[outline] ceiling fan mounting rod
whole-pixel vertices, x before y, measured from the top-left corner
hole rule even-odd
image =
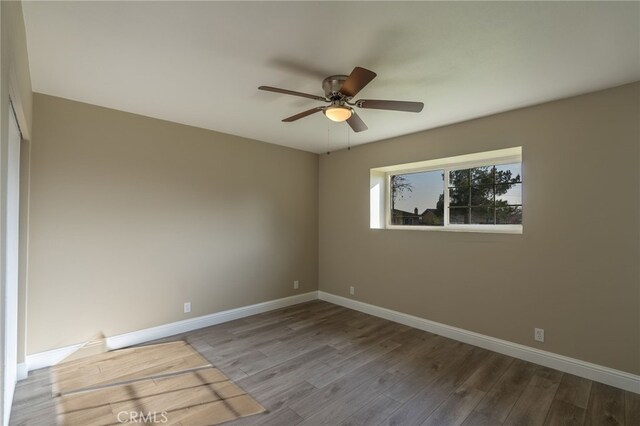
[[[325,97],[330,100],[347,99],[347,97],[343,94],[340,91],[344,82],[347,80],[348,76],[344,75],[334,75],[328,77],[324,79],[322,83],[322,87],[325,93]]]

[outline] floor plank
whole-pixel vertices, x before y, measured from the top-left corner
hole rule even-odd
[[[390,416],[393,412],[397,410],[401,404],[398,402],[386,396],[381,394],[362,406],[353,414],[346,419],[340,426],[365,426],[376,425],[378,424]]]
[[[625,419],[626,425],[632,426],[635,425],[640,425],[640,394],[636,394],[629,392],[625,392]]]
[[[472,374],[489,355],[487,351],[464,344],[463,347],[448,354],[447,360],[443,364],[443,368],[433,374],[432,380],[426,386],[407,401],[382,424],[403,425],[409,424],[418,425],[427,420],[430,415]]]
[[[592,386],[589,404],[586,415],[586,420],[585,425],[590,426],[620,426],[625,424],[625,391],[606,385],[600,383],[594,382]]]
[[[582,425],[585,420],[587,406],[591,389],[591,381],[589,380],[565,373],[563,376],[544,424],[550,426],[573,425]]]
[[[586,410],[584,409],[560,400],[554,400],[547,415],[544,425],[547,426],[575,426],[584,424]]]
[[[507,371],[481,401],[475,409],[463,423],[463,425],[470,426],[480,426],[484,425],[491,426],[498,424],[502,424],[528,384],[536,368],[534,364],[519,360],[514,360]]]
[[[509,414],[504,425],[543,425],[560,383],[563,373],[561,372],[544,367],[538,367],[535,372],[529,383]]]
[[[504,373],[513,361],[512,358],[500,354],[492,353],[479,367],[434,413],[427,418],[423,425],[431,425],[435,426],[444,425],[460,425],[477,405],[487,392]]]

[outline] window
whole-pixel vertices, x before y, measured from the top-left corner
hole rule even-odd
[[[371,227],[394,229],[426,229],[460,231],[499,232],[521,233],[523,213],[522,190],[523,180],[521,158],[521,147],[502,150],[379,168],[371,170]]]

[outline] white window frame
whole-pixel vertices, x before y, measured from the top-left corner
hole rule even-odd
[[[486,166],[517,163],[522,163],[522,151],[520,147],[486,152],[432,160],[376,168],[370,170],[371,210],[371,228],[376,229],[460,232],[501,233],[522,234],[523,230],[523,224],[514,225],[506,224],[497,225],[485,224],[449,224],[449,172],[455,170]],[[391,176],[411,173],[428,172],[430,171],[442,171],[444,175],[444,226],[437,226],[395,225],[391,224]],[[384,196],[380,197],[380,190],[384,191]],[[380,202],[382,197],[385,202]]]

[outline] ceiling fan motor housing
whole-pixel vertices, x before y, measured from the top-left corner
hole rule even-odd
[[[324,91],[327,98],[333,100],[337,100],[345,98],[345,96],[339,92],[343,84],[347,79],[349,77],[345,75],[335,75],[327,77],[323,80],[322,85]]]

